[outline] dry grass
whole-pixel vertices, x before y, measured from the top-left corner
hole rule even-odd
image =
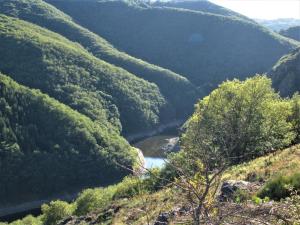
[[[235,180],[261,181],[263,182],[274,176],[281,174],[288,175],[295,172],[300,170],[300,145],[296,145],[289,148],[282,150],[276,152],[263,157],[258,158],[252,161],[233,167],[226,172],[223,177],[224,180],[234,179]]]

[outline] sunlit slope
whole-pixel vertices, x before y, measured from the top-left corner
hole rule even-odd
[[[175,113],[177,118],[183,118],[191,113],[193,109],[193,105],[199,95],[194,85],[193,85],[185,78],[169,70],[153,65],[131,56],[114,48],[113,46],[101,37],[93,33],[77,24],[68,16],[53,6],[41,0],[4,0],[0,2],[0,13],[10,16],[19,18],[46,28],[50,30],[58,33],[72,41],[80,43],[83,47],[97,57],[110,63],[123,68],[137,76],[151,82],[155,83],[158,87],[161,93],[169,104],[169,106]]]
[[[0,73],[0,190],[0,205],[19,203],[23,201],[30,201],[61,194],[75,192],[86,186],[105,185],[119,180],[128,173],[115,164],[114,160],[125,165],[132,166],[134,157],[132,150],[128,143],[118,134],[102,124],[97,124],[87,117],[37,90],[30,89],[15,82],[10,78]]]
[[[78,44],[74,43],[55,33],[29,23],[16,19],[4,16],[0,16],[0,49],[1,55],[0,66],[0,70],[10,76],[18,82],[32,88],[37,88],[86,115],[95,121],[104,124],[107,120],[116,127],[120,128],[119,117],[122,125],[124,134],[134,133],[142,130],[146,130],[156,126],[160,122],[165,122],[174,119],[174,112],[160,92],[158,87],[154,84],[141,79],[120,68],[107,63],[93,56]]]
[[[149,6],[128,3],[121,1],[89,1],[47,0],[52,4],[66,13],[83,26],[105,38],[117,47],[132,55],[186,76],[191,82],[207,91],[224,79],[236,77],[240,78],[267,71],[280,57],[296,47],[297,43],[285,38],[266,29],[255,23],[236,18],[208,13],[168,8],[157,8]]]

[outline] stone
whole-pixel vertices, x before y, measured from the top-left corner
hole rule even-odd
[[[227,180],[229,181],[224,181],[222,185],[218,196],[218,200],[221,202],[224,202],[233,200],[234,196],[234,195],[238,190],[249,191],[249,193],[252,189],[252,187],[253,185],[249,182],[244,181],[240,180]]]

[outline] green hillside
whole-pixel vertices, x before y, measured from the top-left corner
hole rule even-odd
[[[83,47],[97,57],[110,63],[123,68],[139,77],[156,84],[168,103],[170,108],[175,111],[177,117],[182,118],[192,112],[194,102],[196,101],[197,96],[195,87],[185,78],[175,73],[157,66],[148,63],[130,56],[123,52],[117,50],[112,45],[102,38],[77,24],[68,16],[51,5],[41,0],[4,0],[0,2],[0,13],[27,21],[41,26],[58,33],[72,41],[80,43]]]
[[[108,126],[98,123],[93,123],[91,119],[75,111],[63,104],[37,90],[30,89],[18,84],[8,77],[0,74],[0,191],[0,205],[18,203],[64,193],[77,191],[86,186],[103,185],[117,181],[128,173],[113,163],[113,159],[127,165],[133,165],[133,153],[129,144]]]
[[[281,30],[280,33],[281,35],[291,38],[295,40],[300,41],[300,26],[293,26],[295,27],[291,27],[285,30]]]
[[[143,130],[150,129],[161,123],[172,120],[175,116],[174,112],[160,92],[157,86],[144,80],[140,79],[124,70],[107,63],[93,56],[78,44],[69,41],[63,37],[57,34],[29,23],[16,19],[4,16],[0,16],[0,51],[2,57],[0,63],[0,70],[9,75],[18,82],[29,87],[41,89],[45,93],[68,105],[91,118],[91,119],[100,123],[105,123],[106,119],[119,128],[119,114],[123,130],[125,135]]]
[[[273,81],[273,86],[279,91],[282,96],[290,96],[294,94],[295,92],[300,91],[300,48],[296,50],[295,50],[289,54],[286,55],[281,58],[275,65],[269,73]]]
[[[78,0],[74,1],[62,0],[49,0],[47,1],[66,13],[83,26],[105,38],[118,48],[125,51],[129,54],[186,76],[190,81],[205,90],[209,90],[216,85],[227,78],[237,77],[242,78],[253,74],[267,71],[281,56],[296,47],[296,43],[289,40],[262,27],[255,23],[247,22],[242,19],[221,16],[209,13],[170,8],[157,8],[143,5],[131,4],[121,1],[88,1]]]

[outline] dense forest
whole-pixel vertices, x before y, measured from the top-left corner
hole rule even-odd
[[[105,38],[118,48],[134,56],[171,70],[186,77],[194,84],[200,87],[206,94],[221,81],[235,77],[244,78],[250,74],[261,73],[266,71],[284,54],[296,47],[297,43],[285,38],[262,27],[255,23],[241,19],[198,11],[192,11],[170,8],[159,8],[117,1],[60,1],[51,0],[47,1],[66,13],[83,26]]]
[[[37,90],[30,89],[18,84],[8,77],[0,74],[0,175],[1,179],[0,192],[1,206],[8,205],[18,202],[35,200],[60,194],[75,192],[88,185],[103,185],[115,182],[129,172],[113,164],[113,159],[129,166],[133,166],[135,153],[125,139],[121,138],[111,125],[103,123],[95,123],[87,117],[62,104]]]
[[[300,26],[293,26],[295,27],[291,27],[285,30],[281,30],[280,33],[281,35],[291,38],[295,40],[300,41]]]
[[[96,35],[85,28],[75,23],[70,17],[51,5],[41,0],[4,0],[0,2],[0,12],[8,16],[15,17],[38,25],[46,28],[54,32],[58,33],[72,41],[80,43],[83,47],[95,56],[112,64],[123,68],[135,75],[148,81],[156,84],[165,98],[169,103],[169,107],[173,109],[177,118],[183,118],[192,112],[192,107],[196,99],[201,93],[198,93],[194,85],[185,78],[173,72],[133,57],[125,53],[118,50],[100,36]],[[175,94],[179,91],[180,95]]]
[[[153,127],[159,122],[170,120],[174,119],[174,111],[168,107],[168,103],[162,95],[156,85],[141,79],[120,68],[116,67],[101,60],[88,53],[84,48],[77,44],[72,42],[57,34],[29,23],[1,15],[0,20],[1,24],[0,31],[0,48],[3,58],[0,63],[0,70],[9,75],[18,82],[29,87],[41,89],[45,93],[68,105],[96,121],[102,122],[108,120],[120,130],[121,125],[119,121],[119,114],[124,134],[140,131],[142,126],[145,129]]]
[[[277,62],[269,73],[273,81],[273,84],[275,88],[279,91],[281,95],[286,96],[290,96],[294,94],[292,93],[299,92],[300,90],[300,75],[299,77],[300,69],[300,49],[298,49],[284,56]]]

